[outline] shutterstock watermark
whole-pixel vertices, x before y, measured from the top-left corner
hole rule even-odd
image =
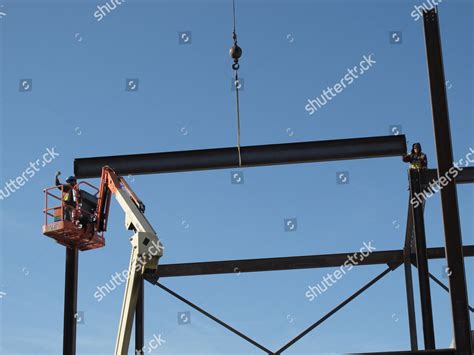
[[[94,294],[94,298],[96,298],[98,302],[101,302],[105,296],[112,292],[119,286],[127,281],[129,276],[129,270],[125,268],[121,273],[115,272],[111,277],[109,281],[104,284],[106,285],[97,286],[97,290]],[[144,257],[138,258],[137,263],[135,270],[137,272],[142,269],[145,264],[155,256],[159,254],[164,250],[164,246],[159,242],[153,241],[148,249],[149,254],[145,254]]]
[[[324,91],[323,89],[322,94],[314,99],[307,99],[308,104],[305,106],[305,110],[311,115],[312,115],[324,106],[330,101],[334,98],[357,79],[361,76],[366,72],[372,68],[376,61],[372,58],[374,54],[364,55],[358,66],[354,66],[353,68],[347,69],[347,73],[335,84],[330,87],[328,86]]]
[[[376,248],[371,245],[372,241],[368,242],[369,243],[364,242],[362,248],[357,252],[352,255],[347,255],[346,261],[336,270],[332,273],[327,273],[320,282],[313,286],[308,286],[308,290],[305,294],[309,301],[312,301],[320,295],[328,290],[332,286],[356,265],[357,265],[370,255]]]
[[[423,17],[423,11],[427,11],[431,10],[437,6],[439,4],[443,2],[443,0],[427,0],[420,5],[416,5],[415,4],[414,9],[411,13],[411,17],[416,21]]]
[[[31,179],[43,168],[48,164],[54,161],[60,154],[55,151],[56,147],[51,148],[47,148],[45,153],[42,156],[42,158],[38,159],[33,162],[29,161],[29,166],[20,174],[14,179],[9,179],[9,181],[5,183],[3,188],[0,189],[0,200],[4,200],[20,189]]]
[[[94,16],[97,20],[99,22],[111,12],[114,10],[123,3],[126,1],[124,0],[110,0],[105,3],[105,4],[97,6],[97,11],[94,12]]]
[[[434,193],[438,192],[445,187],[455,179],[464,168],[469,166],[471,162],[474,163],[474,149],[471,147],[469,147],[469,153],[465,154],[465,158],[461,158],[458,162],[454,162],[452,167],[442,176],[437,179],[432,180],[429,184],[429,186],[419,193],[416,193],[414,197],[409,202],[416,208],[426,200],[434,195]]]
[[[153,334],[153,338],[149,340],[147,344],[140,350],[135,350],[135,355],[142,355],[146,353],[150,353],[154,350],[155,350],[160,346],[165,343],[166,343],[166,340],[162,339],[162,335],[161,334],[155,335],[157,334]]]

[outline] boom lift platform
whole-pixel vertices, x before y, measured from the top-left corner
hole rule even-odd
[[[77,196],[74,207],[66,205],[62,198],[64,190],[63,186],[55,186],[44,190],[46,202],[44,211],[45,215],[45,223],[43,227],[43,234],[54,239],[59,243],[69,248],[76,248],[81,251],[102,248],[105,244],[104,234],[107,228],[112,193],[125,213],[125,226],[127,230],[132,230],[136,233],[130,238],[132,248],[129,269],[115,349],[115,355],[126,355],[128,351],[134,315],[138,297],[141,278],[146,274],[151,275],[156,274],[159,259],[162,255],[163,248],[153,228],[144,215],[145,206],[122,177],[118,176],[111,168],[106,166],[102,170],[100,186],[98,189],[87,182],[81,182],[74,187],[74,195]],[[50,207],[49,199],[59,200],[61,204]],[[54,193],[60,190],[60,196]],[[93,191],[88,192],[86,188]]]
[[[98,202],[98,196],[99,190],[94,186],[86,182],[81,182],[74,187],[74,194],[77,198],[75,207],[69,206],[64,202],[62,197],[65,193],[63,185],[55,186],[45,189],[45,207],[44,211],[45,217],[45,221],[42,230],[44,235],[48,236],[56,240],[58,243],[71,248],[76,248],[82,251],[87,250],[100,248],[105,245],[105,240],[102,232],[97,231],[95,222],[97,217],[95,213]],[[87,191],[86,189],[92,190],[92,193]]]

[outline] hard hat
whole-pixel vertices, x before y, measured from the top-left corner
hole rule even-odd
[[[66,180],[67,183],[75,182],[77,181],[75,177],[76,176],[69,176]]]

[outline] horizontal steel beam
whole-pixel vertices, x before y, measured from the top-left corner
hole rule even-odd
[[[249,167],[301,163],[341,160],[400,156],[406,153],[406,140],[404,134],[395,136],[387,136],[319,141],[251,146],[241,147],[242,167]],[[107,165],[114,169],[119,175],[129,175],[152,174],[201,170],[235,168],[240,167],[237,147],[142,154],[85,158],[79,158],[74,160],[74,171],[77,178],[91,178],[100,176],[102,167]]]
[[[474,183],[474,167],[466,167],[461,170],[455,178],[456,184]],[[438,180],[438,174],[437,169],[428,169],[422,173],[422,182],[424,185],[428,184],[434,180]]]
[[[354,260],[360,260],[356,266],[395,263],[402,263],[404,260],[403,250],[391,250],[387,251],[374,251],[367,257],[361,258],[360,252],[335,254],[301,256],[237,260],[217,261],[159,265],[157,273],[159,277],[166,277],[189,276],[218,274],[286,270],[317,268],[332,267],[338,267],[344,264],[348,259],[348,255],[355,255]],[[427,253],[428,259],[439,259],[445,257],[444,248],[438,247],[436,248],[428,248]],[[474,245],[464,246],[464,256],[474,256]],[[413,259],[416,255],[412,255]]]

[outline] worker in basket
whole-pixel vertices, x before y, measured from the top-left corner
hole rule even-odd
[[[66,184],[61,184],[59,177],[61,174],[60,170],[56,172],[55,185],[60,189],[62,189],[62,201],[64,208],[64,214],[63,219],[69,221],[74,221],[78,227],[81,227],[80,223],[76,216],[77,212],[76,209],[78,201],[79,191],[77,187],[77,179],[73,176],[69,176],[66,180]]]

